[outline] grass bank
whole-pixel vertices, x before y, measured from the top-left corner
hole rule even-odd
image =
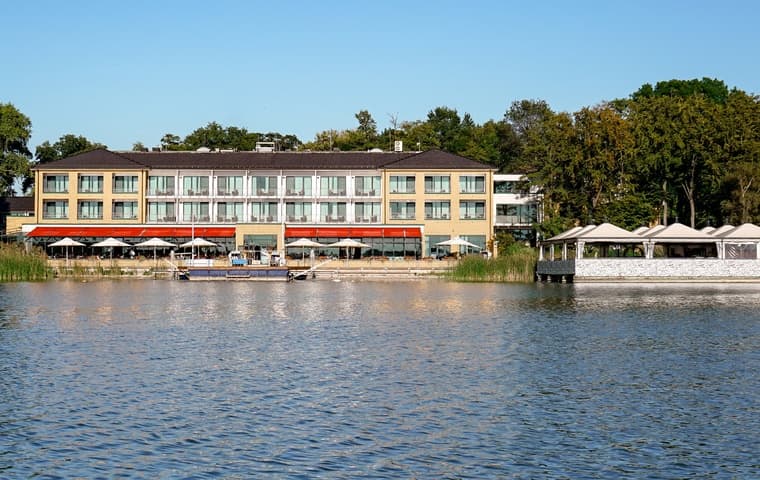
[[[6,282],[11,281],[38,281],[47,279],[51,274],[46,261],[44,253],[38,250],[33,250],[28,253],[22,245],[14,244],[0,244],[0,281]]]
[[[475,282],[534,282],[535,276],[537,253],[532,249],[525,248],[523,249],[515,250],[497,258],[488,259],[474,255],[464,257],[446,276],[449,280]]]

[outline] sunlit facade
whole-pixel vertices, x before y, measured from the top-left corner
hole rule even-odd
[[[222,251],[261,248],[283,250],[286,243],[304,236],[324,244],[350,237],[370,245],[360,253],[365,256],[406,257],[423,258],[440,253],[436,243],[458,236],[485,248],[493,232],[494,212],[492,202],[494,169],[485,164],[440,151],[379,153],[369,152],[116,152],[96,150],[35,167],[35,216],[23,227],[29,241],[43,246],[67,236],[89,244],[110,236],[132,243],[156,236],[174,242],[202,236],[220,245]]]

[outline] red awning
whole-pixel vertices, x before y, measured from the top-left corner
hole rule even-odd
[[[303,237],[312,238],[322,237],[323,238],[384,238],[421,238],[421,227],[341,227],[327,226],[325,227],[289,227],[285,229],[285,238],[299,238]]]
[[[198,237],[235,237],[235,227],[214,227],[196,226],[193,233],[193,227],[148,227],[144,226],[132,227],[112,226],[114,227],[98,226],[89,227],[85,226],[40,226],[28,233],[27,237],[113,237],[117,238],[134,237],[150,238],[155,237],[190,237],[194,235]]]

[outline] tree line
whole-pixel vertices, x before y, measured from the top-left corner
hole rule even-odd
[[[211,122],[183,137],[168,132],[161,139],[162,150],[195,150],[201,147],[213,149],[253,150],[257,142],[275,142],[279,150],[350,151],[377,149],[392,150],[396,141],[402,141],[406,151],[438,149],[491,164],[502,173],[523,173],[544,195],[545,221],[536,227],[548,236],[574,225],[608,221],[627,228],[677,221],[697,227],[709,224],[760,222],[760,97],[735,88],[729,89],[723,81],[707,78],[690,80],[669,80],[643,86],[628,96],[584,108],[574,113],[553,111],[546,101],[529,99],[512,102],[501,119],[478,124],[467,114],[445,106],[433,108],[424,120],[402,121],[390,114],[387,128],[378,131],[377,122],[366,109],[355,114],[356,128],[320,131],[311,142],[301,142],[296,136],[274,132],[262,133]],[[53,143],[43,142],[32,155],[27,146],[31,131],[31,121],[10,104],[0,104],[0,140],[2,148],[0,187],[7,195],[12,191],[15,179],[22,179],[23,189],[31,188],[30,166],[105,146],[78,135],[65,135]],[[142,142],[135,142],[133,150],[146,150]]]

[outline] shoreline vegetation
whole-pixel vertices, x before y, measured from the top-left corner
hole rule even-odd
[[[38,281],[45,280],[52,277],[52,270],[48,267],[45,254],[41,251],[37,249],[27,252],[23,246],[18,244],[0,244],[0,281],[4,282],[25,281]]]
[[[169,274],[154,264],[138,266],[141,268],[127,268],[114,261],[97,262],[96,265],[72,259],[68,266],[63,266],[59,260],[50,260],[41,250],[37,249],[27,252],[23,245],[11,244],[0,244],[0,282],[33,281],[42,281],[54,278],[154,278],[158,277],[171,278]],[[469,255],[452,264],[448,270],[436,273],[430,276],[452,281],[473,282],[500,282],[529,283],[535,280],[537,253],[534,249],[514,245],[500,253],[498,258],[485,258],[479,255]],[[388,271],[389,276],[394,275]]]
[[[497,258],[484,258],[478,255],[467,256],[461,259],[451,271],[446,274],[446,278],[450,280],[468,282],[492,282],[527,283],[534,282],[538,256],[535,249],[524,247],[509,249]]]

